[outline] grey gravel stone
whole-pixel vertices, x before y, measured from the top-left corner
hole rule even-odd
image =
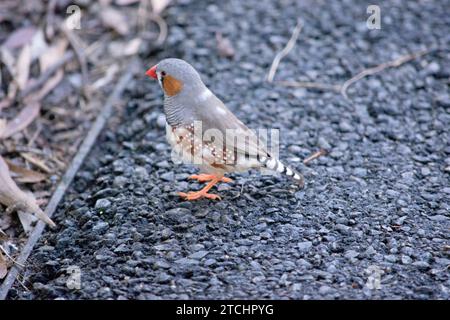
[[[201,259],[206,256],[209,252],[207,251],[198,251],[194,253],[189,256],[190,258],[195,259],[199,259],[197,260]]]
[[[322,286],[319,289],[319,294],[324,295],[328,294],[331,290],[332,289],[328,286],[324,286],[326,285]]]
[[[107,230],[109,225],[107,224],[109,223],[101,221],[99,222],[93,227],[93,231],[98,232],[103,232]]]
[[[402,254],[401,261],[402,263],[407,265],[408,263],[409,265],[412,261],[412,260],[409,256],[403,255]]]
[[[174,208],[169,210],[165,212],[163,216],[169,220],[170,221],[176,223],[187,223],[193,220],[192,214],[190,210],[185,208]]]
[[[449,217],[447,217],[443,215],[436,215],[428,217],[430,218],[430,220],[442,222],[443,221],[449,220]]]
[[[111,205],[111,201],[107,199],[98,199],[95,204],[95,209],[99,210],[103,209],[104,210],[109,209]]]
[[[429,263],[428,263],[424,261],[417,261],[412,264],[412,265],[423,271],[428,270],[430,267]]]
[[[198,264],[198,261],[194,259],[184,258],[182,258],[175,261],[176,264],[185,265],[191,265]]]
[[[312,246],[312,242],[308,241],[304,241],[306,242],[300,242],[298,245],[298,249],[302,252],[306,252],[310,250]]]
[[[125,177],[121,176],[116,176],[114,179],[113,184],[115,187],[120,188],[124,187],[128,181],[129,180]]]
[[[348,259],[352,259],[358,257],[359,255],[359,253],[357,251],[353,250],[348,250],[345,254],[344,256]]]

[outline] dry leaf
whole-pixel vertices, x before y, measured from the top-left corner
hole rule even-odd
[[[124,35],[128,34],[129,30],[130,29],[127,21],[125,16],[119,11],[113,8],[110,7],[101,9],[100,14],[102,21],[105,26],[113,29],[119,34],[123,36]]]
[[[111,55],[114,57],[131,56],[136,54],[139,50],[142,40],[139,38],[135,38],[129,41],[113,41],[108,45],[108,49]]]
[[[1,138],[2,134],[6,127],[7,121],[4,119],[0,119],[0,136]]]
[[[7,211],[23,211],[32,214],[34,214],[40,219],[48,224],[53,227],[55,226],[54,222],[42,211],[36,203],[35,199],[31,197],[21,190],[12,179],[10,175],[8,167],[6,163],[0,155],[0,202],[8,208]]]
[[[12,120],[8,122],[2,132],[0,132],[0,138],[7,138],[20,131],[27,127],[39,114],[40,108],[41,106],[39,102],[34,101],[29,103],[26,107],[22,109],[18,115]]]
[[[221,33],[216,33],[217,47],[218,52],[220,56],[227,58],[231,58],[235,55],[235,51],[232,45],[230,40],[227,38],[223,37]]]
[[[113,79],[114,81],[114,76],[119,70],[120,69],[118,65],[116,64],[112,64],[114,65],[110,65],[107,70],[105,76],[97,80],[91,85],[91,89],[93,90],[97,90],[111,82]]]
[[[13,222],[12,219],[11,215],[0,215],[0,240],[4,240],[6,234],[1,230],[6,230],[10,228]]]
[[[151,0],[152,10],[156,15],[158,15],[168,6],[171,1],[172,0]]]
[[[123,55],[128,56],[135,55],[139,50],[142,40],[139,38],[134,38],[127,43],[123,51]]]
[[[44,32],[42,30],[38,30],[33,37],[30,44],[31,52],[31,57],[32,61],[40,57],[43,53],[47,51],[48,47],[44,36]]]
[[[15,71],[15,58],[11,51],[8,49],[4,47],[1,47],[0,49],[1,57],[1,61],[4,63],[8,70],[11,75],[14,75]]]
[[[8,99],[12,100],[15,99],[16,94],[18,91],[18,87],[17,83],[13,82],[12,81],[9,85],[8,89],[7,98]]]
[[[11,172],[15,174],[14,179],[19,182],[24,183],[36,183],[42,181],[46,179],[46,175],[36,171],[21,167],[21,166],[16,165],[10,161],[6,160],[5,160],[7,164],[10,171]]]
[[[8,235],[0,228],[0,241],[3,241],[8,239]]]
[[[4,43],[3,42],[2,46],[9,49],[14,49],[19,48],[26,44],[30,42],[37,31],[37,29],[33,26],[29,27],[25,27],[18,29],[11,33]]]
[[[46,70],[56,62],[60,60],[64,55],[66,51],[68,43],[67,39],[62,39],[55,44],[50,47],[43,53],[41,55],[39,59],[40,69],[42,74],[45,70]]]
[[[8,49],[4,47],[0,47],[0,58],[4,65],[5,64],[7,70],[12,77],[15,77],[16,69],[15,57],[13,55]],[[2,108],[4,107],[8,107],[12,102],[15,97],[16,94],[18,89],[17,83],[13,81],[12,81],[8,83],[7,92],[7,97],[2,102]]]
[[[63,78],[64,77],[64,73],[63,69],[59,69],[55,74],[53,77],[49,78],[43,87],[34,95],[28,96],[25,100],[26,103],[30,103],[30,104],[37,101],[40,101],[58,85]]]
[[[50,173],[53,171],[40,159],[35,157],[30,153],[21,152],[20,154],[24,159],[38,167],[44,171],[48,173]]]
[[[30,45],[26,44],[22,49],[19,55],[16,63],[15,74],[15,78],[18,84],[20,89],[24,89],[28,81],[31,62],[31,50]]]
[[[12,103],[12,99],[10,98],[6,98],[1,101],[0,102],[0,111],[5,108],[9,107]]]
[[[0,279],[3,279],[7,274],[8,273],[7,262],[2,253],[1,251],[0,253]]]

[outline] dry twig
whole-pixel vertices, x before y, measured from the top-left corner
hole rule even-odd
[[[347,93],[347,89],[356,82],[367,76],[373,75],[382,71],[385,69],[398,67],[405,63],[418,58],[430,52],[430,48],[417,52],[401,56],[394,60],[383,63],[374,67],[369,68],[365,69],[356,75],[351,78],[347,80],[341,85],[337,84],[332,84],[313,82],[291,81],[279,81],[278,84],[288,87],[294,87],[309,88],[325,90],[329,90],[339,92],[345,98],[349,100]]]
[[[16,278],[16,279],[25,291],[28,292],[30,291],[30,288],[27,287],[24,282],[25,282],[24,277],[23,275],[18,275]]]
[[[8,254],[8,252],[3,248],[4,247],[0,245],[0,251],[2,251],[5,255],[8,258],[16,265],[22,268],[24,268],[24,265],[18,262]]]
[[[150,5],[150,4],[149,0],[140,0],[137,15],[138,13],[138,25],[140,29],[141,32],[145,30],[146,30],[147,26],[148,13]]]
[[[330,90],[338,92],[340,92],[341,86],[339,85],[335,85],[323,83],[313,82],[293,81],[279,81],[278,83],[284,86],[288,87],[307,88],[325,90]]]
[[[6,163],[0,155],[0,202],[7,207],[6,213],[9,213],[13,211],[23,211],[31,214],[35,214],[35,216],[48,224],[53,227],[55,226],[54,222],[47,216],[45,212],[40,209],[35,200],[35,199],[28,194],[22,191],[16,184],[11,177],[8,167]]]
[[[65,35],[74,51],[81,68],[83,93],[85,97],[88,97],[87,86],[89,82],[89,77],[88,72],[87,61],[84,48],[82,50],[82,42],[80,38],[63,24],[62,23],[61,30]]]
[[[8,267],[6,259],[4,257],[0,250],[0,279],[2,279],[7,275],[8,271],[7,269]]]
[[[24,107],[13,120],[9,121],[4,128],[0,133],[0,139],[4,139],[8,138],[16,133],[21,131],[34,121],[38,117],[40,110],[41,106],[39,102],[33,101]]]
[[[147,21],[150,20],[157,24],[159,29],[159,33],[156,41],[156,45],[162,45],[166,39],[168,34],[168,29],[167,24],[160,14],[166,7],[170,2],[170,0],[166,0],[158,1],[141,0],[138,10],[138,24],[142,33],[144,31],[147,29]],[[150,12],[150,6],[153,9]]]
[[[387,68],[399,67],[401,65],[424,55],[430,52],[429,48],[418,52],[413,53],[401,56],[397,59],[386,62],[374,67],[366,69],[362,71],[348,80],[343,83],[341,87],[340,92],[345,98],[349,100],[346,92],[349,87],[356,82],[361,79],[367,76],[376,74],[382,71]]]
[[[152,13],[149,15],[149,19],[156,23],[158,26],[160,31],[157,39],[156,42],[157,45],[162,45],[166,39],[167,38],[168,30],[167,24],[163,18],[161,18],[161,16]]]
[[[50,78],[42,87],[36,94],[31,95],[28,97],[24,99],[24,102],[32,103],[37,102],[39,102],[45,98],[62,80],[64,76],[64,72],[61,68],[60,70],[58,70],[54,77]]]
[[[272,63],[271,67],[267,76],[267,80],[269,83],[273,82],[273,79],[277,70],[279,64],[282,59],[292,50],[301,31],[302,27],[302,25],[301,20],[298,20],[297,24],[292,33],[292,35],[285,47],[276,55]]]
[[[303,162],[305,165],[314,160],[322,156],[327,154],[327,151],[324,149],[320,149],[320,150],[314,153],[310,156],[303,160]]]
[[[10,106],[13,101],[14,100],[8,97],[4,98],[1,102],[0,100],[0,111],[4,108],[6,108]]]
[[[37,158],[30,154],[26,153],[20,153],[21,156],[27,161],[31,163],[45,172],[49,174],[53,173],[52,172],[52,170],[47,166],[43,160]]]
[[[50,0],[47,5],[46,20],[46,26],[45,31],[47,38],[52,39],[55,33],[54,26],[55,14],[55,10],[57,2],[56,0]]]

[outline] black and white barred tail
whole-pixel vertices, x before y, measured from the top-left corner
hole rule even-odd
[[[258,157],[258,161],[266,168],[280,173],[285,175],[289,177],[302,187],[304,186],[304,178],[302,174],[295,170],[285,165],[279,160],[273,157],[266,157],[260,156],[262,157]]]

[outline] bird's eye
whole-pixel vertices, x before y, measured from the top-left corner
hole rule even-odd
[[[164,76],[162,77],[166,76],[166,72],[165,71],[161,71],[161,76]]]

